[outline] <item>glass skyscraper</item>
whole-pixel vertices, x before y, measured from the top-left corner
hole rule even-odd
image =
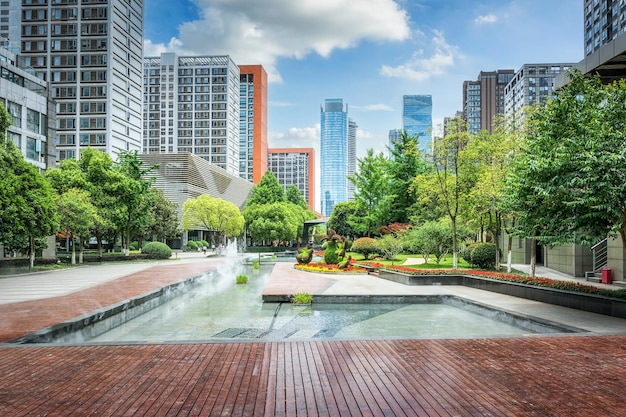
[[[427,154],[431,153],[432,141],[432,95],[403,95],[403,109],[402,118],[403,128],[409,136],[418,137],[418,144],[420,152]]]
[[[331,214],[335,204],[347,201],[348,182],[347,178],[348,172],[348,122],[347,103],[344,109],[343,99],[325,99],[325,105],[321,109],[320,175],[320,183],[321,213],[327,217]]]

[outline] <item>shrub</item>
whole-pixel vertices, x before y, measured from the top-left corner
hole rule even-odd
[[[472,252],[477,246],[481,244],[482,243],[478,242],[476,243],[472,243],[466,246],[460,253],[461,258],[467,262],[467,263],[472,264],[471,256]]]
[[[390,234],[388,234],[377,240],[376,242],[378,253],[382,255],[384,259],[392,261],[396,259],[397,255],[403,250],[403,245],[401,240],[397,238]]]
[[[129,249],[132,250],[138,250],[139,246],[138,242],[136,241],[134,241],[129,244]]]
[[[244,274],[240,274],[236,276],[236,284],[246,284],[248,281],[248,276]]]
[[[197,250],[198,246],[198,243],[195,241],[188,241],[187,244],[187,250],[192,251],[193,251]]]
[[[365,260],[367,260],[371,254],[377,253],[377,247],[375,239],[370,238],[366,237],[362,237],[355,240],[352,245],[351,251],[363,255]]]
[[[151,258],[160,259],[169,259],[172,253],[170,248],[165,243],[157,242],[151,242],[146,244],[142,248],[142,253],[150,255]]]
[[[302,292],[302,291],[292,295],[291,300],[292,304],[311,304],[312,302],[313,296],[306,292]]]
[[[496,259],[496,248],[495,244],[491,243],[480,243],[475,245],[471,251],[470,259],[470,263],[482,269],[492,269],[495,267]]]
[[[200,247],[204,247],[208,248],[210,247],[209,243],[205,240],[202,240],[198,242],[198,246]]]

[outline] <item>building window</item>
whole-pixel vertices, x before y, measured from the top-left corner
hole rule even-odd
[[[40,132],[40,113],[34,110],[30,109],[27,108],[27,129],[32,132],[35,133],[39,134]]]

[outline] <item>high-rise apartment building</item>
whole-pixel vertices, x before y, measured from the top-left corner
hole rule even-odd
[[[268,166],[267,112],[267,73],[261,65],[240,65],[240,89],[239,144],[239,176],[255,184],[259,183]]]
[[[11,124],[6,132],[7,139],[11,140],[22,153],[26,161],[34,165],[42,172],[48,168],[55,166],[55,155],[54,130],[56,116],[54,103],[50,100],[49,95],[48,83],[38,78],[33,74],[33,70],[24,66],[21,56],[14,52],[19,50],[10,46],[6,40],[0,47],[0,99],[11,116]]]
[[[309,209],[315,210],[315,160],[313,148],[272,148],[268,150],[268,169],[274,173],[279,183],[283,186],[285,190],[292,185],[297,186],[308,205]]]
[[[343,99],[326,99],[324,105],[321,109],[320,172],[320,185],[321,211],[324,216],[329,217],[335,205],[340,202],[348,201],[348,104],[344,106]]]
[[[432,147],[432,95],[403,95],[402,126],[409,136],[418,138],[418,146],[420,151],[424,154],[430,154]]]
[[[356,171],[356,142],[357,130],[358,126],[354,120],[348,117],[348,133],[347,140],[348,138],[347,149],[347,176],[350,177],[354,175]],[[346,197],[347,201],[354,200],[354,195],[356,190],[354,184],[349,179],[347,182],[347,192]]]
[[[144,62],[144,108],[143,153],[170,153],[189,152],[217,165],[232,174],[239,175],[240,135],[240,69],[229,56],[204,56],[180,57],[173,53],[164,53],[159,57],[145,57]]]
[[[464,81],[463,86],[463,116],[467,124],[467,127],[470,134],[476,134],[483,130],[493,133],[495,120],[498,115],[503,115],[505,110],[505,97],[504,90],[506,86],[511,80],[514,74],[514,70],[504,69],[506,70],[486,71],[480,71],[477,81]]]
[[[524,108],[532,105],[536,103],[542,103],[552,98],[555,87],[555,79],[557,75],[570,69],[575,64],[571,63],[545,63],[541,64],[524,64],[516,73],[504,90],[505,96],[505,113],[509,118],[518,119],[523,117]]]
[[[585,56],[588,56],[604,45],[615,39],[626,32],[626,2],[615,0],[584,0],[584,36]]]
[[[3,35],[7,34],[11,42],[19,45],[26,66],[33,68],[36,76],[50,84],[51,97],[57,102],[56,143],[57,160],[79,157],[80,150],[88,146],[107,152],[114,160],[120,151],[141,150],[143,23],[143,0],[80,0],[12,0],[0,2],[0,16],[9,18],[8,31],[0,30]]]

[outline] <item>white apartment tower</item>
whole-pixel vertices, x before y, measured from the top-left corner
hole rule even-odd
[[[141,150],[141,122],[143,34],[143,0],[12,0],[0,2],[0,15],[9,19],[8,31],[0,31],[3,36],[7,34],[11,43],[18,44],[26,66],[33,68],[36,76],[50,84],[51,96],[57,103],[56,144],[57,160],[78,158],[82,148],[90,147],[106,152],[115,160],[120,151]]]
[[[171,153],[188,152],[196,155],[222,168],[235,175],[239,175],[239,117],[240,113],[239,68],[229,56],[206,56],[180,57],[173,53],[164,53],[159,57],[145,57],[144,62],[144,104],[143,153]]]

